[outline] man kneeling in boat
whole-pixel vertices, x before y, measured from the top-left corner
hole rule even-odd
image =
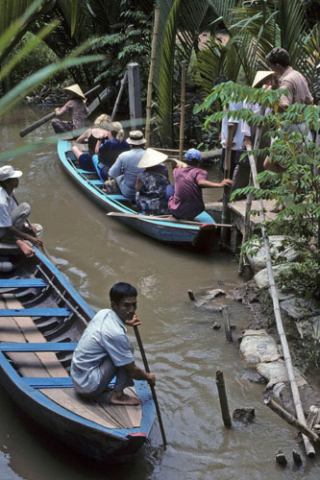
[[[42,227],[37,224],[29,224],[28,217],[30,213],[30,206],[26,203],[22,203],[18,205],[14,196],[14,189],[18,187],[19,183],[19,179],[22,175],[22,171],[16,170],[10,165],[0,166],[0,241],[7,243],[15,243],[22,252],[28,257],[34,256],[34,251],[30,245],[26,241],[38,247],[42,247],[43,243],[38,237],[42,232]]]
[[[173,176],[176,184],[167,186],[167,194],[169,210],[175,218],[191,220],[205,210],[205,207],[202,195],[202,188],[214,188],[218,187],[231,186],[233,182],[229,179],[225,179],[219,183],[215,183],[207,180],[208,173],[198,167],[201,157],[200,151],[193,148],[187,151],[184,157],[188,164],[184,164],[178,163],[176,167],[173,171]]]
[[[155,375],[139,368],[134,362],[133,347],[127,335],[126,325],[137,326],[141,324],[135,313],[137,306],[137,289],[124,281],[114,285],[110,291],[111,309],[104,309],[98,312],[90,322],[82,336],[73,354],[71,369],[71,375],[76,391],[82,395],[95,399],[102,393],[109,390],[109,384],[113,377],[117,377],[109,400],[111,404],[137,405],[141,403],[139,398],[125,394],[123,389],[135,385],[132,379],[145,380],[154,385],[156,380]]]

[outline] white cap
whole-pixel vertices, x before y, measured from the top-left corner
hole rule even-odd
[[[13,178],[18,178],[22,176],[22,171],[16,170],[10,165],[7,165],[0,167],[0,181],[4,181]]]

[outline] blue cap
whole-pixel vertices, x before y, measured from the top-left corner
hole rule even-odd
[[[192,148],[188,150],[185,155],[185,159],[188,161],[192,161],[194,159],[198,161],[202,160],[201,159],[201,154],[199,150]]]

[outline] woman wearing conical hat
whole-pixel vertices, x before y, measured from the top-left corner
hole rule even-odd
[[[69,99],[62,108],[55,108],[56,115],[60,116],[66,113],[69,114],[70,119],[69,121],[65,121],[58,119],[52,119],[52,126],[56,133],[68,132],[73,130],[77,130],[83,128],[85,124],[85,120],[88,113],[88,109],[86,105],[87,100],[78,84],[75,84],[64,88],[68,95]]]

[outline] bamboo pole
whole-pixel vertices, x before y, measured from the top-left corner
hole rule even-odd
[[[224,380],[223,371],[219,370],[216,373],[216,382],[219,396],[220,404],[224,425],[228,428],[232,427],[232,424],[229,409],[227,396],[225,386]]]
[[[121,79],[121,84],[120,89],[117,96],[111,116],[111,121],[114,121],[118,108],[123,92],[125,85],[127,81],[128,75],[128,71],[126,70],[125,74],[122,80]]]
[[[305,425],[300,422],[292,415],[288,412],[280,405],[269,397],[264,399],[264,404],[276,413],[289,424],[292,425],[311,440],[316,443],[320,443],[320,438],[315,432]]]
[[[242,240],[242,246],[248,240],[251,235],[251,225],[250,212],[252,205],[252,201],[253,199],[252,194],[248,193],[246,200],[246,205],[244,223],[244,234]],[[262,135],[263,126],[259,125],[256,130],[255,138],[254,143],[254,150],[259,149]],[[240,254],[239,267],[238,272],[240,276],[243,273],[244,261],[244,255],[243,250],[241,247]],[[262,106],[260,109],[260,115],[264,115],[265,111],[265,107]],[[252,173],[250,173],[250,179],[249,183],[252,184]]]
[[[182,161],[183,155],[184,133],[185,111],[185,94],[186,74],[186,60],[182,61],[181,70],[181,105],[180,126],[179,148],[179,161]]]
[[[224,324],[225,332],[226,337],[227,341],[232,342],[233,340],[230,323],[229,316],[229,311],[227,306],[223,306],[225,307],[222,307],[222,312]]]
[[[229,123],[228,126],[227,143],[225,148],[224,169],[224,178],[229,180],[231,172],[231,163],[232,145],[234,133],[234,123]],[[228,224],[229,220],[228,204],[230,195],[230,189],[229,185],[224,187],[223,196],[222,221],[222,224]],[[226,242],[227,230],[226,228],[222,228],[221,232],[220,241],[220,246],[224,247]]]
[[[148,81],[147,95],[146,114],[146,126],[145,133],[146,143],[146,147],[149,147],[150,139],[151,114],[152,102],[152,94],[153,82],[154,68],[156,59],[156,55],[158,35],[160,14],[160,7],[156,5],[154,13],[154,23],[152,45],[151,54],[150,67]]]
[[[301,424],[306,425],[306,419],[302,407],[300,395],[296,380],[295,380],[291,357],[286,337],[283,326],[279,302],[272,266],[269,241],[265,226],[264,228],[263,224],[261,228],[266,254],[266,262],[271,295],[277,328],[280,339],[287,371],[297,418]],[[260,189],[260,186],[257,180],[257,171],[254,157],[251,153],[251,146],[247,146],[248,155],[254,184],[255,188]],[[315,457],[315,451],[309,439],[304,434],[302,437],[306,452],[308,457]],[[265,220],[264,208],[262,199],[258,200],[260,215],[260,219],[262,224]]]

